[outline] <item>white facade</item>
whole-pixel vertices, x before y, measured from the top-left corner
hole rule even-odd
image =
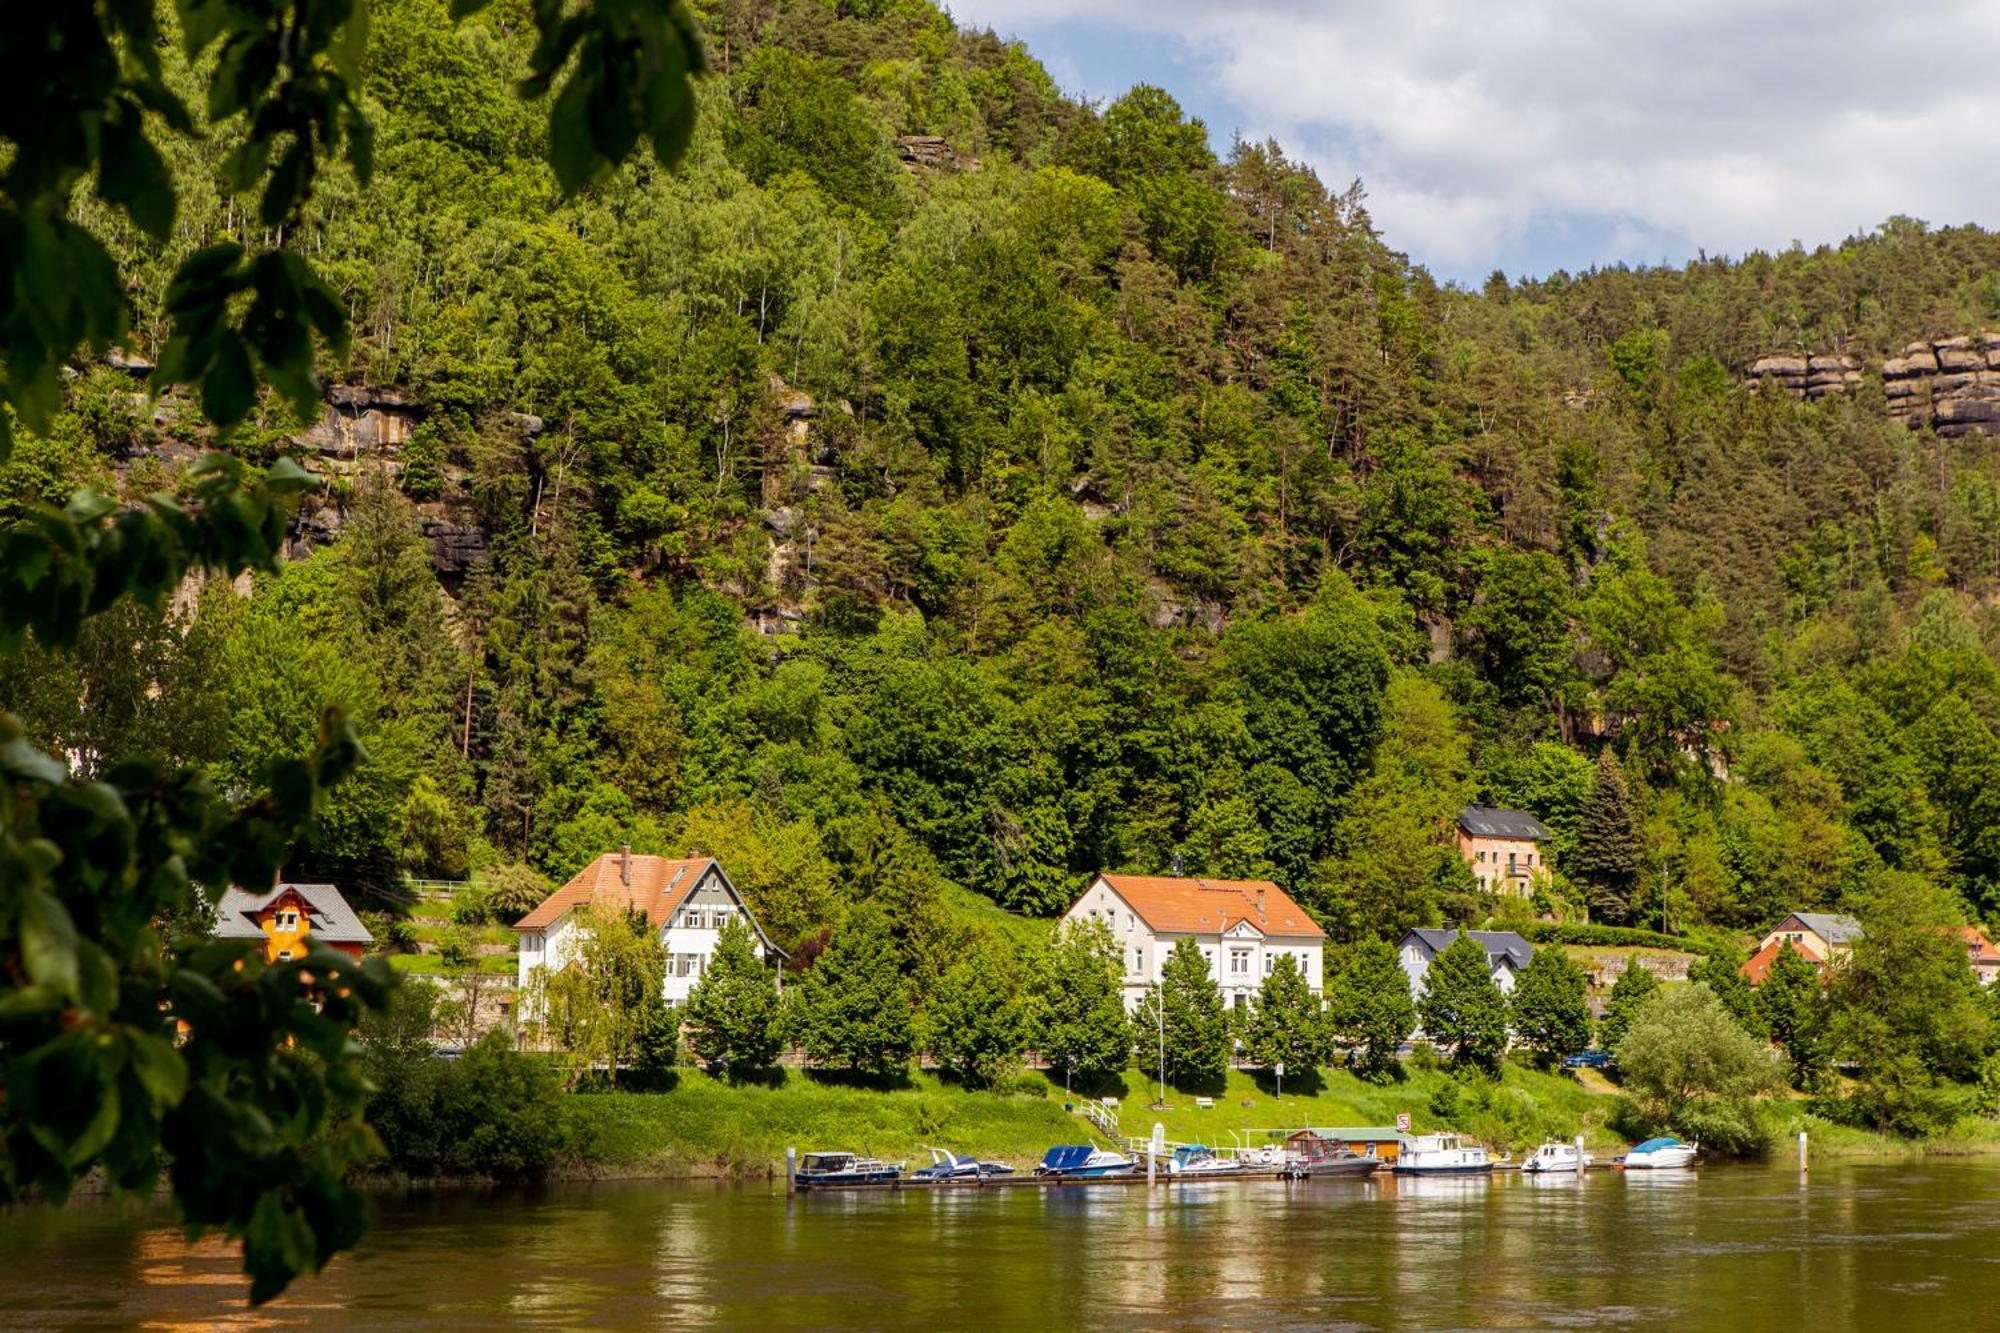
[[[663,995],[669,1005],[684,1004],[716,952],[722,927],[731,918],[741,918],[750,929],[753,949],[759,958],[768,958],[771,950],[758,927],[720,867],[711,861],[694,886],[681,895],[677,885],[670,892],[680,899],[657,933],[668,958]],[[521,931],[517,960],[518,983],[525,996],[536,968],[556,972],[576,957],[586,928],[580,918],[586,903],[565,908],[546,928]]]
[[[1181,938],[1192,936],[1200,946],[1227,1007],[1246,1007],[1283,955],[1294,957],[1312,993],[1320,994],[1323,983],[1323,941],[1321,937],[1268,935],[1246,916],[1214,931],[1158,931],[1101,875],[1064,916],[1065,921],[1104,921],[1122,956],[1123,999],[1128,1012],[1137,1009],[1149,986],[1161,982],[1166,958]]]
[[[1424,992],[1425,980],[1431,963],[1442,949],[1439,941],[1425,939],[1425,934],[1450,936],[1456,932],[1426,932],[1410,931],[1399,945],[1399,960],[1408,978],[1412,999],[1420,999]],[[1515,958],[1488,945],[1487,951],[1492,980],[1503,995],[1510,994],[1515,987],[1519,971]],[[1510,940],[1519,941],[1519,949],[1525,953],[1529,947],[1524,939],[1510,934]],[[1489,932],[1470,932],[1484,944]],[[1450,947],[1447,941],[1442,947]]]

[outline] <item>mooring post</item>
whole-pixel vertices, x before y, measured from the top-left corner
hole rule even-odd
[[[1801,1172],[1809,1171],[1808,1152],[1808,1136],[1807,1131],[1801,1130],[1798,1135],[1798,1164]]]
[[[1156,1154],[1150,1142],[1147,1148],[1146,1158],[1147,1166],[1147,1181],[1149,1186],[1156,1184]]]
[[[796,1190],[796,1173],[797,1151],[795,1147],[787,1147],[785,1154],[785,1178],[787,1195],[793,1195]]]
[[[1587,1163],[1584,1145],[1585,1141],[1583,1135],[1580,1133],[1575,1136],[1574,1144],[1577,1155],[1579,1175],[1585,1170]]]

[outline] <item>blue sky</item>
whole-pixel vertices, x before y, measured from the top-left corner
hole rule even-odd
[[[955,0],[956,18],[1023,39],[1067,91],[1106,99],[1143,80],[1168,88],[1226,150],[1232,136],[1273,137],[1338,189],[1359,175],[1386,239],[1440,276],[1477,284],[1496,266],[1517,277],[1612,263],[1682,262],[1699,252],[1732,254],[1835,241],[1901,213],[1939,224],[1995,221],[2000,212],[2000,168],[1991,145],[2000,107],[2000,3],[1948,0],[1688,0],[1398,0],[1365,4],[1342,0],[1102,0],[1086,7],[1049,0]]]

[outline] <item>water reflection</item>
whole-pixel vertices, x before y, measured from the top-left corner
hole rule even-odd
[[[1910,1326],[1932,1330],[2000,1325],[1990,1303],[2000,1280],[2000,1164],[1820,1167],[1806,1183],[1794,1171],[1735,1168],[1580,1176],[1221,1182],[1189,1188],[1020,1189],[809,1196],[790,1200],[774,1189],[652,1184],[556,1191],[542,1196],[457,1194],[376,1199],[377,1223],[363,1247],[267,1310],[247,1311],[235,1254],[217,1241],[189,1247],[161,1215],[100,1208],[0,1213],[0,1323],[10,1328],[288,1326],[424,1329],[489,1327],[980,1327],[1565,1326],[1806,1327],[1813,1333]]]

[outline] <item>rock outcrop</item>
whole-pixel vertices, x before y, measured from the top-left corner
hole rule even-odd
[[[915,174],[980,170],[979,160],[959,154],[943,136],[929,135],[902,135],[895,140],[896,152],[905,170]]]
[[[2000,435],[2000,334],[1983,332],[1914,342],[1872,366],[1880,374],[1885,414],[1913,429],[1929,427],[1945,438],[1976,434]],[[1856,390],[1863,381],[1862,362],[1849,352],[1811,354],[1777,353],[1761,357],[1747,367],[1747,384],[1810,400]]]

